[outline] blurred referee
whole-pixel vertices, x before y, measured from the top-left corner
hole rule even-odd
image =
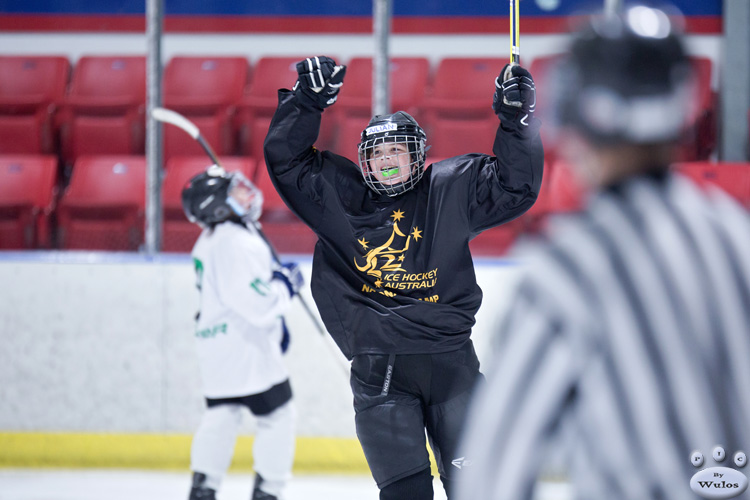
[[[542,240],[519,246],[516,254],[527,262],[528,269],[504,320],[495,344],[497,352],[484,385],[478,389],[466,427],[459,463],[465,470],[457,490],[459,500],[532,499],[534,485],[551,443],[564,443],[574,498],[596,500],[697,499],[690,477],[706,467],[723,466],[748,474],[740,450],[750,454],[750,221],[747,213],[720,191],[703,191],[686,179],[669,173],[675,142],[690,115],[692,74],[674,23],[663,11],[635,6],[616,16],[592,21],[574,40],[558,75],[557,111],[563,155],[592,185],[593,193],[581,214],[555,217]],[[714,494],[734,496],[734,482],[715,480]]]

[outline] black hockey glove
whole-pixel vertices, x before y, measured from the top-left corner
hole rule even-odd
[[[335,60],[325,56],[310,57],[296,64],[298,79],[293,89],[298,98],[306,99],[313,102],[322,110],[336,102],[346,71],[346,65],[337,65]]]
[[[531,123],[536,104],[535,85],[531,74],[524,68],[520,66],[507,64],[495,81],[496,88],[493,99],[493,109],[507,128],[521,131],[528,127]]]
[[[292,298],[297,294],[304,283],[304,278],[297,264],[293,263],[284,263],[277,269],[273,271],[272,279],[277,279],[283,282],[287,287]]]

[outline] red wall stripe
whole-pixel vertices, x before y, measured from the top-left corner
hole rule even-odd
[[[368,17],[310,17],[176,16],[166,16],[164,28],[166,32],[219,33],[312,33],[359,34],[372,32],[372,20]],[[24,15],[0,14],[0,30],[7,32],[145,32],[145,18],[141,16],[117,15]],[[402,34],[505,34],[508,30],[508,17],[396,17],[393,21],[393,33]],[[563,33],[569,31],[572,18],[535,16],[521,19],[521,34],[544,34]],[[722,32],[722,21],[720,16],[693,16],[686,19],[687,32],[695,34],[718,34]]]

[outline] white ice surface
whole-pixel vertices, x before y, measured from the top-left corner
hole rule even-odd
[[[185,473],[124,470],[58,470],[36,469],[0,469],[0,500],[187,500],[189,487],[189,475]],[[346,476],[298,475],[293,478],[286,491],[285,500],[378,500],[378,491],[370,476]],[[249,500],[253,477],[248,474],[228,474],[218,495],[218,500]],[[570,500],[570,491],[565,483],[541,483],[537,491],[537,500]],[[446,500],[441,483],[435,480],[435,500]]]

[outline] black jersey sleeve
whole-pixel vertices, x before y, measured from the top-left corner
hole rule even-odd
[[[331,189],[332,177],[336,172],[325,172],[336,168],[337,164],[352,162],[331,153],[320,151],[314,147],[320,128],[322,111],[297,98],[292,91],[281,89],[279,93],[279,103],[270,125],[264,144],[264,155],[269,174],[277,190],[287,205],[308,225],[315,230],[322,219],[327,192]]]
[[[544,161],[544,154],[539,132],[540,122],[535,118],[529,129],[523,134],[505,129],[502,125],[498,127],[493,146],[494,156],[482,156],[473,162],[469,187],[469,219],[472,232],[476,234],[488,228],[513,220],[528,210],[536,200],[541,186]]]

